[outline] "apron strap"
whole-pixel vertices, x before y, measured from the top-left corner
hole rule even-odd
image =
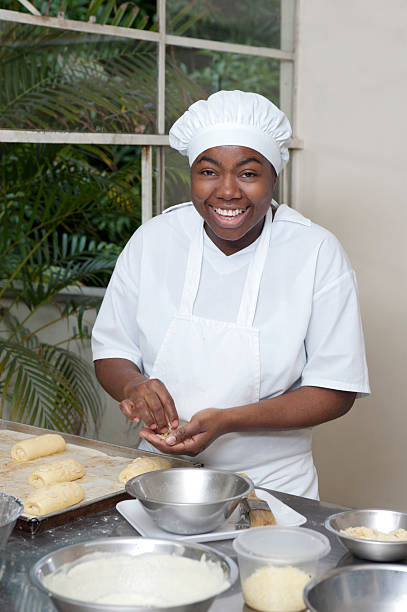
[[[252,327],[254,320],[262,277],[269,248],[272,228],[272,211],[270,207],[266,215],[264,225],[260,239],[254,254],[250,262],[243,291],[240,307],[237,319],[237,324],[247,327]]]
[[[200,281],[203,255],[203,218],[200,218],[198,225],[192,235],[192,239],[188,255],[185,277],[180,307],[180,315],[192,316],[194,303],[197,295]]]

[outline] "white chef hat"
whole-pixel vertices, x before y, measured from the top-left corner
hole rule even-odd
[[[184,155],[188,156],[190,165],[204,151],[215,146],[230,145],[244,146],[255,150],[262,154],[273,166],[278,175],[289,159],[288,142],[291,136],[291,126],[285,114],[269,100],[260,94],[236,90],[234,91],[219,91],[213,94],[206,100],[200,100],[192,104],[184,114],[174,123],[169,132],[170,145]]]

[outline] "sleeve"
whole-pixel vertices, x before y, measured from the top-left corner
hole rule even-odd
[[[331,234],[321,245],[317,260],[311,315],[305,341],[307,361],[302,373],[301,386],[315,386],[357,392],[358,398],[370,394],[363,332],[355,274],[339,242]]]
[[[142,232],[140,227],[130,240],[119,257],[109,283],[92,331],[92,346],[93,360],[109,358],[122,358],[132,361],[142,370],[142,359],[139,344],[139,336],[136,322],[138,303],[140,273],[142,254]]]

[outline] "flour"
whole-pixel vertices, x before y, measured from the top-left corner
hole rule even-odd
[[[219,563],[207,561],[203,558],[196,560],[174,555],[149,553],[137,556],[115,553],[91,553],[72,563],[64,564],[58,571],[45,577],[43,583],[45,587],[56,593],[76,600],[115,605],[176,606],[204,600],[220,593],[228,588],[229,584]]]

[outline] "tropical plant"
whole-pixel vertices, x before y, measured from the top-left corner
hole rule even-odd
[[[103,198],[113,184],[100,174],[91,174],[67,164],[63,159],[64,147],[57,146],[51,147],[37,146],[37,155],[31,159],[30,167],[19,162],[18,155],[25,159],[27,145],[13,146],[13,156],[8,152],[9,146],[3,145],[0,150],[0,217],[0,412],[3,417],[64,431],[80,431],[100,417],[100,401],[89,364],[65,346],[90,337],[83,316],[87,309],[96,307],[98,300],[86,298],[81,302],[68,297],[62,305],[55,302],[51,320],[33,327],[31,323],[42,306],[52,304],[57,295],[68,287],[80,288],[83,283],[97,284],[110,274],[118,253],[118,247],[66,232],[65,228],[80,211],[97,213],[98,195]],[[68,338],[53,344],[43,341],[44,330],[75,317],[76,326]]]
[[[101,132],[136,133],[156,132],[157,63],[155,43],[127,38],[94,35],[10,22],[0,22],[0,77],[5,86],[0,89],[0,128],[17,129],[38,129]],[[167,116],[169,121],[173,121],[185,107],[185,102],[202,96],[206,92],[187,76],[169,66]],[[98,17],[98,23],[109,23],[142,29],[151,21],[147,15],[127,18],[121,4],[112,20],[108,7],[112,8],[114,2],[107,2],[103,13]],[[96,8],[101,8],[101,1],[91,3],[86,18],[95,16]],[[154,21],[148,28],[156,29]]]
[[[119,25],[129,27],[135,27],[143,29],[150,26],[155,22],[156,4],[156,0],[119,1],[113,0],[34,0],[33,3],[42,15],[49,16],[56,16],[62,12],[67,19],[88,21],[92,17],[99,23],[114,25]],[[16,10],[23,10],[18,0],[9,0],[9,4]]]
[[[95,36],[91,37],[81,33],[3,22],[1,26],[2,47],[1,54],[1,79],[5,86],[0,89],[0,127],[12,129],[50,129],[54,130],[128,132],[135,133],[155,131],[155,86],[156,64],[151,43],[146,42]]]

